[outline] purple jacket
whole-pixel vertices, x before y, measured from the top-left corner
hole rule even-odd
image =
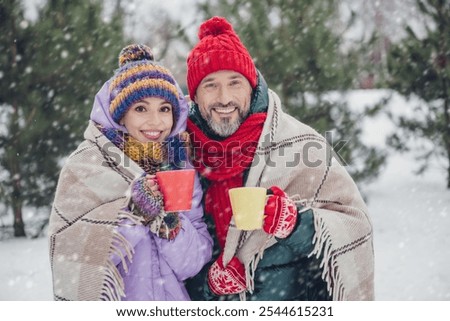
[[[118,232],[125,237],[134,249],[131,262],[123,251],[129,271],[125,271],[120,259],[117,255],[113,255],[112,260],[117,265],[125,285],[125,296],[122,300],[155,300],[159,301],[170,300],[186,300],[190,299],[185,289],[183,281],[197,274],[206,263],[211,259],[212,251],[212,240],[203,221],[203,209],[201,204],[202,192],[198,177],[196,176],[191,211],[181,212],[179,216],[182,222],[181,230],[174,240],[170,241],[155,236],[147,227],[140,225],[131,227],[126,220],[122,221]],[[126,129],[113,121],[109,113],[109,82],[106,82],[97,94],[91,114],[91,120],[106,127],[118,128],[126,132]],[[179,88],[180,98],[180,116],[170,136],[172,136],[185,130],[188,111],[188,104]]]

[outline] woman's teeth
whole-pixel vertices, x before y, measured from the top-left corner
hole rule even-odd
[[[161,132],[159,131],[143,131],[142,133],[148,138],[153,139],[158,138],[160,136]]]

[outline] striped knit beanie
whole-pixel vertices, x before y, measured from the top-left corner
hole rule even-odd
[[[230,70],[238,72],[247,78],[253,89],[257,84],[257,76],[255,66],[249,53],[233,29],[232,26],[225,18],[216,16],[208,20],[201,25],[198,34],[199,42],[191,51],[187,59],[187,80],[190,97],[194,100],[197,88],[204,77],[211,73],[223,70]]]
[[[178,118],[180,111],[177,86],[175,81],[169,70],[155,62],[152,51],[148,46],[137,44],[132,44],[122,49],[119,55],[119,67],[110,82],[110,113],[114,121],[118,124],[132,105],[141,100],[150,97],[158,97],[164,99],[173,106],[174,124]]]

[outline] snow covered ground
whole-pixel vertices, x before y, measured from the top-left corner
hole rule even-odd
[[[36,239],[11,239],[0,242],[1,263],[0,268],[0,300],[18,300],[22,301],[31,300],[52,300],[51,274],[50,270],[47,241],[45,237]]]
[[[444,175],[436,171],[423,176],[412,176],[411,172],[414,161],[402,156],[395,156],[390,161],[389,165],[379,180],[368,188],[368,194],[370,198],[369,208],[373,221],[375,238],[376,286],[376,300],[450,300],[450,239],[448,231],[450,227],[450,191],[445,188]]]
[[[377,180],[364,188],[374,227],[376,267],[376,299],[384,301],[402,301],[417,300],[432,301],[450,300],[450,239],[448,231],[450,230],[450,191],[445,188],[445,171],[441,168],[434,167],[422,176],[414,176],[413,171],[417,167],[412,154],[392,154],[389,158],[387,166]],[[36,239],[13,239],[0,241],[0,300],[52,300],[51,279],[47,248],[47,241],[44,237]],[[364,120],[365,132],[364,137],[368,144],[384,144],[384,136],[394,128],[386,117],[382,115],[376,118]],[[347,98],[355,108],[378,101],[383,92],[375,91],[355,91]],[[406,101],[397,95],[391,100],[389,108],[404,111],[407,107]]]

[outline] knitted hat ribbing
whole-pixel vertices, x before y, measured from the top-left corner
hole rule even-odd
[[[216,16],[203,23],[200,27],[198,35],[200,41],[192,50],[187,59],[187,80],[190,97],[194,100],[197,88],[204,77],[211,73],[223,70],[232,70],[240,73],[248,79],[253,89],[257,84],[256,68],[248,51],[242,43],[230,24],[225,18]]]
[[[178,98],[178,92],[175,81],[172,76],[169,70],[158,64],[154,61],[152,50],[148,47],[144,45],[132,44],[122,49],[119,55],[119,68],[111,80],[110,87],[110,112],[113,119],[118,124],[131,106],[135,103],[143,99],[150,97],[158,97],[166,100],[172,105],[174,114],[175,122],[178,118],[180,110]]]

